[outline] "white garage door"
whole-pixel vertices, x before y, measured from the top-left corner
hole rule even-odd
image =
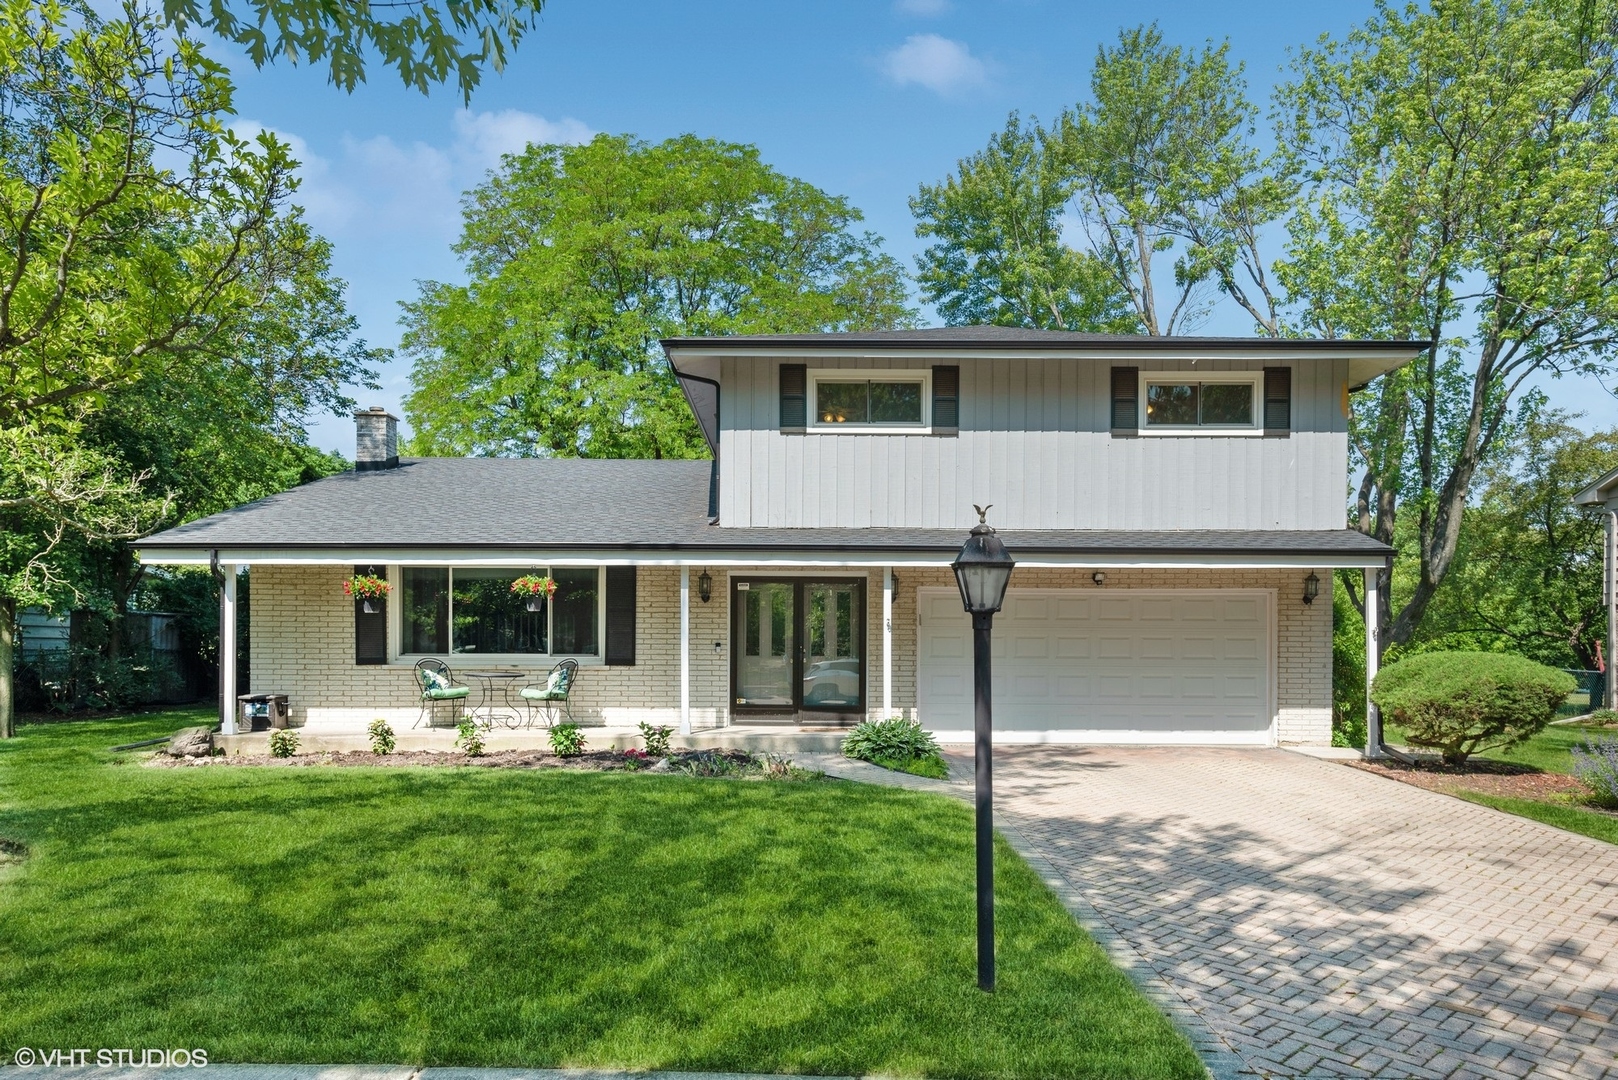
[[[993,706],[997,742],[1073,741],[1266,745],[1272,740],[1270,594],[1246,590],[1171,591],[1012,590],[993,627]],[[927,590],[920,593],[918,686],[921,722],[951,741],[968,737],[973,724],[970,622],[954,590]]]

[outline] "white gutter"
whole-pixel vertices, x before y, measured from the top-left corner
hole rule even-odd
[[[688,566],[927,567],[948,567],[955,552],[860,551],[844,552],[811,549],[709,550],[688,553],[653,550],[641,552],[618,548],[550,550],[542,548],[480,552],[463,548],[424,549],[356,546],[347,548],[278,549],[274,548],[218,548],[220,562],[262,565],[349,565],[360,563],[445,566],[528,567],[541,564],[551,566]],[[1170,569],[1267,568],[1381,568],[1387,559],[1383,553],[1243,553],[1195,555],[1184,552],[1105,554],[1081,551],[1068,554],[1020,553],[1011,545],[1019,566],[1035,568],[1078,567],[1104,569],[1159,568]],[[209,565],[208,551],[140,552],[143,565]]]

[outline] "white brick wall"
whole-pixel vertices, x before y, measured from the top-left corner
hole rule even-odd
[[[261,565],[253,567],[251,656],[252,690],[288,693],[294,723],[331,731],[358,731],[379,715],[399,727],[415,723],[419,700],[409,665],[359,666],[354,664],[353,603],[341,594],[344,566],[301,567]],[[1303,569],[1289,570],[1108,570],[1108,588],[1272,588],[1277,590],[1279,737],[1283,743],[1330,743],[1331,607],[1329,603],[1301,604]],[[576,719],[624,727],[643,721],[675,725],[679,719],[679,571],[673,568],[641,567],[637,584],[637,664],[629,666],[582,665],[573,703]],[[697,596],[696,579],[702,568],[692,568],[691,695],[693,724],[700,729],[729,722],[729,586],[726,571],[713,569],[712,601],[704,605]],[[894,711],[913,715],[916,701],[916,589],[925,586],[955,587],[948,568],[900,569],[897,573],[893,626]],[[867,576],[867,714],[879,717],[882,703],[882,573],[878,569]],[[1014,586],[1093,588],[1089,570],[1022,569],[1015,571]],[[532,666],[500,664],[542,678],[550,664],[546,661]],[[737,569],[736,574],[768,572]]]

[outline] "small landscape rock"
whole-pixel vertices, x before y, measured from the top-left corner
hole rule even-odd
[[[206,757],[212,754],[213,746],[213,733],[211,727],[201,726],[181,729],[172,736],[166,750],[169,755],[176,757]]]
[[[672,768],[669,758],[664,757],[647,767],[645,771],[663,773],[670,772]]]

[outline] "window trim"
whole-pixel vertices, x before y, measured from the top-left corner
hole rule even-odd
[[[453,668],[466,665],[462,661],[474,661],[474,666],[549,667],[564,659],[574,659],[582,666],[605,666],[606,609],[605,564],[549,564],[536,567],[519,567],[489,564],[424,564],[411,564],[411,569],[445,569],[451,573],[450,649],[443,654],[403,652],[402,564],[389,564],[386,568],[387,579],[398,596],[398,602],[387,604],[389,666],[412,666],[421,659],[430,658],[442,659]],[[597,652],[593,654],[547,652],[543,653],[458,653],[453,651],[453,572],[458,569],[467,570],[493,569],[512,572],[514,576],[535,572],[546,574],[558,569],[594,569],[597,575]],[[553,626],[547,626],[547,646],[553,641]]]
[[[1263,371],[1143,371],[1139,373],[1137,396],[1138,435],[1157,437],[1215,436],[1238,437],[1264,436],[1265,430],[1263,424]],[[1147,420],[1148,386],[1153,383],[1161,384],[1246,385],[1252,389],[1253,419],[1252,425],[1149,425]]]
[[[806,402],[807,432],[823,434],[827,433],[886,435],[932,435],[932,372],[930,368],[879,369],[849,368],[812,368],[807,371]],[[862,422],[826,423],[818,421],[818,384],[822,382],[914,382],[920,386],[921,406],[921,424],[867,424]]]

